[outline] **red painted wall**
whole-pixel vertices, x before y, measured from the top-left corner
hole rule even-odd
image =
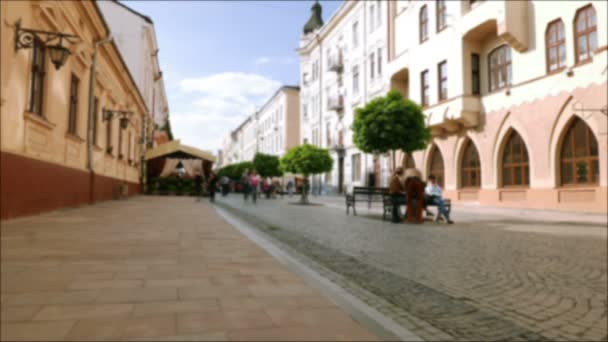
[[[98,175],[92,175],[88,172],[74,169],[51,163],[0,151],[0,219],[6,219],[35,214],[66,207],[73,207],[114,198],[118,193],[118,186],[124,182],[117,179]],[[140,185],[136,183],[129,183],[129,195],[140,193]]]

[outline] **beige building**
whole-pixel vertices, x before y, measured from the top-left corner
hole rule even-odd
[[[291,148],[300,144],[300,105],[299,86],[283,86],[274,93],[260,109],[245,119],[243,123],[224,138],[222,144],[223,166],[246,161],[252,161],[257,152],[281,157]]]
[[[417,166],[426,175],[437,175],[446,190],[444,195],[455,201],[503,206],[600,212],[607,212],[608,159],[607,114],[607,2],[601,1],[400,1],[389,3],[389,62],[387,68],[391,86],[422,105],[433,134],[433,140],[426,150],[414,153],[413,158],[403,157],[403,163]]]
[[[110,41],[102,42],[110,36],[110,31],[96,3],[87,1],[1,1],[1,77],[0,133],[1,168],[1,215],[3,219],[112,198],[127,185],[129,194],[140,190],[141,158],[143,154],[142,137],[142,121],[149,116],[145,102],[115,44]],[[60,43],[72,53],[59,68],[52,63],[58,60],[58,39],[45,41],[56,33],[62,33],[76,36],[69,42],[64,39]],[[90,79],[97,45],[96,79],[91,88]],[[24,30],[48,31],[51,36],[39,32],[33,37]]]

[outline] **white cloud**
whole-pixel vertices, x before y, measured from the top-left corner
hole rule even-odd
[[[179,98],[181,111],[175,111],[170,114],[172,129],[175,137],[186,144],[216,153],[221,146],[222,140],[229,132],[237,127],[246,117],[250,115],[270,97],[280,86],[279,82],[258,74],[234,72],[226,72],[199,78],[182,79],[179,83],[179,88],[169,97],[175,99]]]

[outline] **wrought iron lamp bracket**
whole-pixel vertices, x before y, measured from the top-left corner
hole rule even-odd
[[[15,25],[15,51],[21,49],[32,48],[36,40],[41,41],[44,45],[48,45],[56,40],[59,47],[64,39],[68,42],[74,44],[81,40],[78,36],[74,35],[57,32],[52,32],[30,29],[21,28],[21,19],[18,19]]]

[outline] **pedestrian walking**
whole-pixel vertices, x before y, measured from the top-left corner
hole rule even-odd
[[[245,169],[245,170],[241,178],[242,191],[243,191],[244,199],[245,203],[248,199],[250,186],[249,185],[249,181],[250,173],[248,169]]]
[[[210,175],[209,175],[207,187],[209,192],[210,198],[210,202],[215,202],[215,194],[217,186],[217,182],[218,180],[216,174],[212,171],[210,171]]]
[[[256,170],[252,170],[251,175],[249,177],[249,186],[252,197],[253,203],[257,203],[257,195],[258,187],[260,184],[260,178],[258,175]]]
[[[222,197],[228,196],[227,195],[229,190],[229,186],[230,180],[227,176],[223,176],[220,180],[221,189],[222,193]]]
[[[202,189],[203,179],[202,175],[197,173],[194,178],[194,183],[196,202],[200,201],[200,197],[202,196]]]
[[[292,198],[294,186],[294,182],[290,179],[287,184],[287,188],[288,196]]]

